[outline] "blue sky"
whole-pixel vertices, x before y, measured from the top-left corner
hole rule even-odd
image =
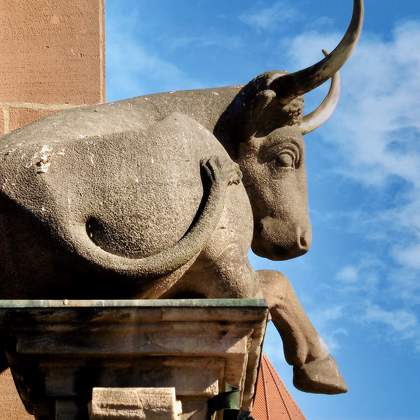
[[[305,394],[294,389],[291,383],[291,370],[284,361],[279,336],[270,328],[266,343],[266,349],[291,393],[309,420],[420,420],[420,65],[420,1],[366,0],[366,19],[364,33],[358,50],[343,71],[343,95],[337,112],[325,126],[306,137],[310,204],[314,238],[311,251],[303,257],[289,262],[275,262],[251,257],[254,267],[280,270],[289,277],[308,313],[338,361],[350,389],[349,394],[333,397]],[[245,83],[261,72],[274,69],[295,70],[319,60],[322,48],[332,49],[345,30],[351,14],[351,0],[281,0],[232,0],[228,2],[215,0],[107,0],[107,78],[108,100],[114,100],[156,92]],[[325,93],[325,86],[307,96],[307,110],[317,105]]]

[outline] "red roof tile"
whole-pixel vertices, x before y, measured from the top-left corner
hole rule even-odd
[[[306,420],[296,403],[286,389],[278,374],[270,362],[267,356],[263,355],[257,382],[256,395],[252,414],[256,420]]]

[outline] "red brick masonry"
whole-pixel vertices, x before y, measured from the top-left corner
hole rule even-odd
[[[104,0],[0,0],[0,134],[13,130],[51,113],[75,106],[103,102],[105,97],[104,52]]]

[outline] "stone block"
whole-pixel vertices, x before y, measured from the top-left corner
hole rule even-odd
[[[139,420],[143,419],[152,420],[178,420],[179,416],[182,412],[182,404],[176,400],[175,388],[94,388],[92,393],[91,416],[91,420],[125,420],[134,419]]]
[[[103,102],[104,96],[104,25],[103,0],[0,0],[0,43],[2,47],[0,51],[0,102],[50,104],[54,103],[87,104]]]

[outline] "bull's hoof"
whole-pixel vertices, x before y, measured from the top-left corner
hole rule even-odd
[[[325,394],[339,394],[347,392],[347,386],[339,372],[335,361],[330,355],[324,359],[317,360],[307,363],[300,367],[294,367],[294,375],[293,382],[295,387],[300,390],[305,392]]]

